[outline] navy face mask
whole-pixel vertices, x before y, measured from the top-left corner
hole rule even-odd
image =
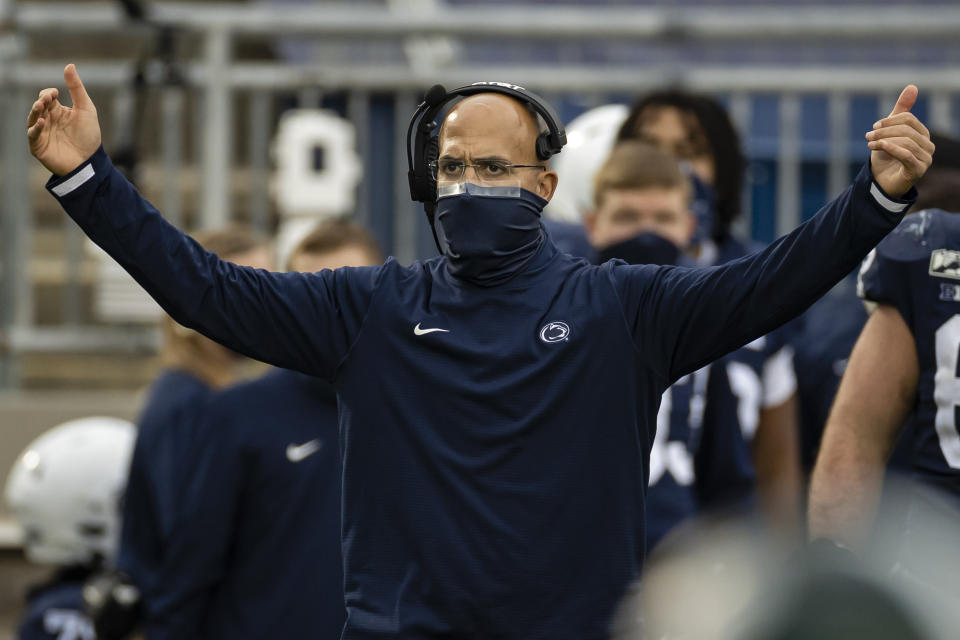
[[[676,265],[680,254],[679,248],[671,241],[653,232],[643,232],[627,240],[606,247],[598,252],[599,263],[603,263],[611,259],[620,259],[630,264]]]
[[[447,194],[441,187],[435,215],[435,229],[442,252],[447,258],[449,271],[455,276],[480,286],[493,286],[504,283],[516,275],[537,252],[545,241],[540,219],[546,200],[519,187],[491,187],[467,183],[448,188]]]

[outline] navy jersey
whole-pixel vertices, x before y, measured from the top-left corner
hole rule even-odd
[[[919,368],[915,402],[909,416],[913,467],[918,478],[956,495],[960,494],[960,438],[957,408],[960,404],[960,264],[960,216],[937,210],[929,210],[908,216],[864,261],[858,281],[858,293],[867,301],[891,305],[897,309],[913,335],[916,346]]]
[[[186,473],[185,458],[190,450],[198,417],[211,389],[206,384],[191,374],[176,370],[165,370],[152,384],[145,404],[137,421],[138,431],[122,508],[122,525],[117,566],[130,577],[143,593],[149,617],[152,589],[164,560],[165,545],[173,527]]]
[[[170,537],[161,579],[153,595],[155,614],[147,629],[150,639],[187,640],[191,638],[338,638],[345,618],[340,540],[340,472],[336,394],[330,383],[287,370],[275,370],[254,381],[243,383],[211,395],[189,459],[190,483],[179,511],[178,524]]]
[[[242,354],[334,381],[339,395],[343,458],[343,538],[347,640],[445,638],[596,639],[606,637],[609,617],[627,584],[639,574],[644,554],[644,503],[649,455],[661,393],[674,381],[786,322],[833,286],[896,224],[909,203],[884,200],[867,170],[820,214],[758,254],[717,267],[697,269],[609,262],[598,267],[558,251],[548,240],[509,282],[480,288],[451,275],[444,256],[404,267],[392,259],[379,267],[344,268],[312,274],[275,274],[223,262],[165,221],[113,167],[101,149],[86,164],[47,185],[82,229],[136,278],[173,318]]]
[[[752,489],[755,479],[748,449],[737,424],[730,419],[722,404],[707,402],[708,397],[719,397],[721,390],[729,388],[725,368],[708,365],[692,373],[681,377],[663,393],[657,419],[656,435],[650,452],[648,493],[646,499],[647,549],[651,550],[674,528],[701,511],[728,504]]]
[[[723,357],[711,367],[706,392],[703,426],[694,445],[694,464],[697,476],[694,487],[699,511],[713,511],[746,508],[752,506],[756,477],[750,445],[744,437],[738,420],[731,417],[735,414],[737,403],[735,396],[730,391],[730,382]]]
[[[92,622],[84,609],[82,594],[83,579],[57,579],[46,585],[33,589],[28,597],[28,602],[18,629],[18,640],[96,640]]]
[[[663,393],[657,417],[655,438],[650,451],[648,489],[646,505],[647,549],[652,550],[667,533],[683,521],[694,516],[697,510],[697,499],[694,487],[697,475],[694,463],[694,454],[703,422],[707,385],[710,375],[710,364],[693,373],[683,376],[675,382]]]

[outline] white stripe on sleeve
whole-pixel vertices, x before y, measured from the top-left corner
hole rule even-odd
[[[50,190],[57,196],[62,197],[70,193],[78,188],[95,176],[95,172],[92,164],[86,164],[81,170],[65,181],[55,186]]]
[[[881,190],[875,182],[871,182],[870,192],[876,201],[876,202],[889,211],[895,213],[903,213],[910,205],[910,203],[900,203],[893,200],[883,194]]]

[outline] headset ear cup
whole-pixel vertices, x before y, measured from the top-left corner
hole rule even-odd
[[[548,160],[553,155],[549,141],[549,133],[544,133],[539,135],[536,141],[536,153],[539,160],[544,161]]]

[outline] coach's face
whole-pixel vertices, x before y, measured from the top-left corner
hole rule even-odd
[[[439,137],[439,159],[474,164],[493,161],[519,165],[543,165],[545,169],[519,168],[511,170],[511,182],[547,200],[552,197],[557,185],[557,174],[549,170],[547,162],[539,160],[536,155],[536,140],[538,136],[537,119],[519,102],[502,94],[486,93],[467,97],[455,106],[444,121]],[[463,179],[467,182],[481,182],[473,168],[467,166]]]

